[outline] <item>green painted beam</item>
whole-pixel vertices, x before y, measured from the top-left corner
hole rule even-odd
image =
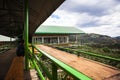
[[[52,76],[49,71],[48,68],[46,68],[44,64],[39,60],[37,58],[38,62],[38,66],[39,64],[40,66],[46,75],[49,79],[49,80],[53,80],[52,77]]]
[[[40,79],[41,80],[45,80],[45,79],[40,70],[38,65],[34,59],[32,57],[31,59],[37,71],[38,75]]]
[[[32,45],[32,51],[30,48],[29,51],[32,55],[31,54],[32,58],[34,58],[35,59],[37,63],[42,69],[45,73],[46,75],[49,79],[49,80],[53,80],[52,77],[52,76],[48,70],[45,66],[40,60],[39,58],[43,55],[42,54],[41,52],[37,57],[34,53],[34,47]]]
[[[33,64],[35,67],[37,71],[38,75],[40,79],[41,80],[45,80],[45,79],[41,71],[40,70],[40,69],[36,60],[36,58],[33,52],[34,52],[34,48],[33,46],[31,51],[31,49],[29,49],[29,53],[32,53],[28,55],[30,56],[29,57],[33,63]]]
[[[56,64],[68,73],[72,75],[70,76],[72,76],[77,80],[93,80],[91,78],[80,72],[71,67],[57,59],[50,55],[45,52],[37,47],[33,45],[39,52],[43,53],[43,55],[45,55],[47,57]]]

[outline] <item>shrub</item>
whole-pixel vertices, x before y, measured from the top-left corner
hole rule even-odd
[[[101,49],[105,52],[111,52],[111,51],[108,47],[104,47]]]

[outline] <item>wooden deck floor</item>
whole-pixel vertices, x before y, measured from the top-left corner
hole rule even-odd
[[[16,49],[12,49],[10,50],[9,50],[2,54],[0,54],[0,80],[5,80],[6,76],[11,65],[13,60],[16,56]],[[24,80],[39,80],[37,73],[33,68],[32,70],[26,71],[24,70],[23,76],[24,74]],[[17,69],[17,66],[16,67]],[[23,65],[23,67],[24,67],[24,66]],[[12,73],[11,72],[11,74],[12,74]]]
[[[66,64],[74,68],[90,77],[95,80],[120,80],[120,71],[114,68],[113,68],[110,66],[94,61],[80,57],[75,56],[77,55],[66,53],[68,52],[61,51],[47,46],[41,45],[35,45],[38,47],[42,50],[53,56]]]
[[[23,65],[24,61],[24,58],[22,57],[15,57],[13,60],[11,65],[6,75],[5,80],[24,80],[24,63]]]
[[[0,80],[4,80],[5,77],[8,71],[13,59],[16,55],[15,53],[15,49],[10,49],[12,50],[9,50],[2,54],[0,54]]]

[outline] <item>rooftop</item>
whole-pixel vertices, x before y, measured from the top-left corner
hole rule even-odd
[[[36,29],[35,34],[78,34],[85,33],[83,31],[77,28],[73,27],[57,26],[39,26],[37,30]]]

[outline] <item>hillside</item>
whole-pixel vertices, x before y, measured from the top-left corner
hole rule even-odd
[[[116,39],[120,40],[120,36],[116,36],[118,37],[113,37]]]
[[[84,34],[80,35],[78,39],[79,43],[80,46],[75,46],[69,47],[68,46],[69,50],[73,50],[77,51],[75,50],[89,52],[87,55],[83,54],[79,55],[96,61],[97,61],[107,64],[111,65],[120,69],[120,63],[116,61],[113,60],[109,61],[108,59],[104,59],[102,58],[101,60],[101,58],[89,55],[90,52],[90,54],[93,53],[91,54],[106,56],[118,59],[120,59],[120,38],[118,37],[112,37],[104,35],[101,35],[92,33],[90,34]],[[67,48],[66,52],[68,50]],[[79,53],[74,53],[77,54]]]
[[[112,59],[120,59],[120,39],[117,37],[112,37],[104,35],[96,34],[92,33],[90,34],[82,34],[77,38],[79,43],[72,46],[58,47],[57,48],[64,51],[74,54],[78,56],[80,56],[93,60],[103,63],[113,66],[120,69],[120,62],[119,62],[115,60]],[[71,40],[75,41],[76,39],[74,35],[74,37],[72,36],[71,35],[70,40]],[[109,59],[107,58],[111,58],[111,60]]]
[[[120,43],[120,37],[116,37],[114,38],[109,36],[96,34],[92,33],[90,34],[83,34],[79,37],[79,41],[82,41],[82,43],[91,43],[104,44],[116,44]]]

